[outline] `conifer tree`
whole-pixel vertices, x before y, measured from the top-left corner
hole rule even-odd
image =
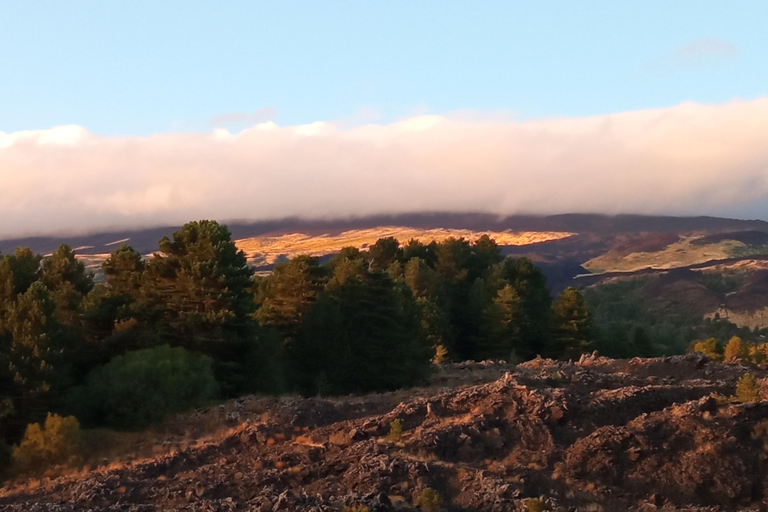
[[[553,336],[553,342],[549,351],[551,356],[563,359],[578,359],[581,353],[585,352],[592,338],[592,319],[587,305],[583,297],[576,289],[569,287],[561,293],[552,305],[555,325]]]

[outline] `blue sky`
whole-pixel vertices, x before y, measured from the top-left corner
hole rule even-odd
[[[547,214],[579,212],[725,216],[768,219],[768,2],[643,1],[639,2],[396,1],[88,1],[0,0],[0,237],[179,224],[195,218],[262,220],[287,217],[328,218],[428,211]]]
[[[445,114],[460,110],[500,113],[518,120],[593,115],[670,106],[683,102],[722,103],[737,98],[748,100],[768,94],[768,2],[705,2],[701,1],[585,2],[327,1],[220,2],[178,1],[2,1],[0,12],[0,131],[9,132],[75,123],[99,135],[146,135],[163,132],[207,132],[217,124],[236,130],[269,118],[282,126],[324,121],[388,123],[420,113]]]

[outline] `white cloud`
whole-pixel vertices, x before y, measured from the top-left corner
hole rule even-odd
[[[551,214],[569,212],[760,215],[768,217],[768,98],[718,105],[682,104],[675,107],[591,117],[522,122],[489,118],[419,116],[388,125],[373,124],[345,129],[336,124],[323,122],[285,128],[266,122],[232,135],[224,129],[205,134],[159,134],[147,137],[100,137],[80,127],[59,127],[34,132],[0,133],[0,236],[90,231],[109,228],[175,224],[199,218],[264,220],[289,216],[334,217],[427,211]]]

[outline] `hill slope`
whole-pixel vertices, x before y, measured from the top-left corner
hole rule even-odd
[[[294,399],[279,401],[268,413],[249,419],[226,435],[164,455],[28,485],[10,486],[0,493],[0,505],[6,510],[42,511],[89,510],[212,510],[305,511],[362,510],[377,511],[414,510],[423,498],[437,495],[453,511],[533,510],[525,500],[541,498],[547,510],[679,510],[736,511],[768,499],[768,474],[763,461],[768,440],[768,402],[738,405],[717,403],[710,393],[731,394],[746,367],[711,363],[705,356],[691,355],[660,359],[612,360],[588,357],[576,364],[534,360],[505,375],[505,366],[470,362],[445,367],[435,378],[438,385],[464,374],[499,379],[483,384],[415,390],[397,406],[376,395],[351,400]],[[402,436],[387,437],[394,420],[402,422]],[[750,368],[760,378],[767,376],[764,369]]]

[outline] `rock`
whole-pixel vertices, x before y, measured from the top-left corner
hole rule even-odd
[[[615,361],[593,354],[583,355],[575,365],[543,358],[518,365],[513,374],[496,362],[444,364],[438,375],[439,387],[349,398],[249,398],[212,409],[223,419],[241,422],[238,427],[198,443],[188,443],[173,454],[161,453],[149,459],[138,457],[130,464],[105,466],[85,473],[8,485],[0,494],[0,509],[13,511],[118,510],[133,512],[168,509],[336,512],[349,505],[373,512],[404,510],[428,488],[443,496],[453,509],[486,512],[521,510],[528,496],[540,496],[549,511],[586,510],[654,510],[727,511],[766,498],[758,495],[767,482],[768,402],[721,404],[710,394],[733,395],[736,380],[745,370],[740,366],[718,364],[697,355]],[[402,420],[403,436],[397,443],[386,439],[391,421]],[[767,379],[766,368],[749,368],[760,379]],[[254,410],[259,421],[242,422]],[[181,447],[179,439],[170,439],[167,446]]]

